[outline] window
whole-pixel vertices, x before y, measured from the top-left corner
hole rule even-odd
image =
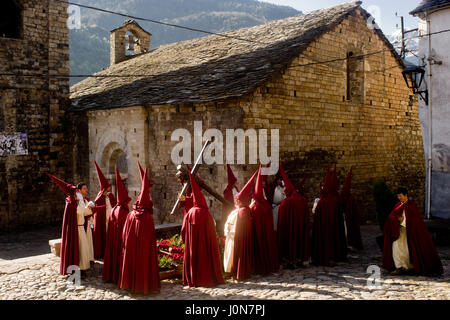
[[[19,5],[17,0],[7,0],[2,2],[2,10],[0,10],[0,37],[7,38],[11,38],[20,39],[22,31],[22,10]]]
[[[346,99],[349,101],[362,103],[364,96],[364,61],[363,57],[357,55],[354,51],[347,52],[347,68],[346,66],[347,74],[347,79],[346,90],[347,88]]]

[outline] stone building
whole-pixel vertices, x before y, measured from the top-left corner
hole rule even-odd
[[[67,26],[67,5],[53,0],[3,0],[1,4],[0,23],[0,138],[15,133],[26,134],[28,139],[28,153],[20,155],[5,153],[0,158],[0,231],[16,229],[20,227],[61,221],[64,204],[64,197],[43,173],[50,172],[65,179],[71,179],[71,144],[67,142],[70,135],[70,121],[64,112],[70,106],[69,91],[69,33]]]
[[[89,171],[91,190],[98,189],[93,163],[94,158],[111,178],[117,159],[120,171],[126,176],[130,195],[135,200],[140,186],[137,161],[150,166],[152,179],[155,183],[152,193],[156,211],[156,223],[172,222],[181,216],[168,216],[180,187],[175,178],[175,166],[171,160],[171,150],[178,142],[170,140],[175,129],[184,128],[192,132],[195,121],[202,121],[203,129],[216,128],[225,133],[225,129],[280,129],[280,158],[290,177],[296,182],[308,173],[306,188],[310,205],[318,194],[328,163],[336,162],[341,185],[351,165],[354,170],[353,190],[360,200],[365,218],[373,218],[372,182],[382,175],[393,188],[406,184],[415,198],[423,208],[424,177],[423,148],[416,98],[407,87],[402,77],[403,63],[389,42],[379,29],[374,28],[368,13],[360,7],[361,2],[350,2],[341,5],[253,27],[164,46],[113,65],[96,75],[105,77],[89,78],[71,88],[71,98],[75,113],[88,118],[88,134],[84,143],[90,147],[83,162],[90,164]],[[226,165],[202,165],[199,175],[219,192],[226,186]],[[232,165],[241,186],[257,167],[253,165]],[[221,204],[208,197],[214,216],[220,217]]]
[[[410,14],[419,17],[419,33],[425,35],[432,33],[431,38],[425,36],[420,38],[418,55],[421,59],[421,66],[425,71],[425,75],[421,90],[428,90],[429,98],[428,105],[421,98],[419,102],[419,118],[422,126],[425,157],[426,162],[430,155],[429,125],[429,108],[432,112],[432,143],[431,206],[431,215],[435,217],[450,219],[450,124],[450,59],[449,55],[450,49],[450,32],[436,33],[444,30],[448,30],[450,17],[450,0],[424,0]],[[432,58],[432,83],[430,83],[428,58]]]

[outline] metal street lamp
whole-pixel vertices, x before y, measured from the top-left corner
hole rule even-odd
[[[414,94],[419,94],[424,101],[427,106],[428,104],[428,89],[422,90],[420,90],[420,88],[424,79],[425,75],[425,71],[422,67],[418,66],[410,66],[405,69],[402,73],[408,88],[412,89]]]

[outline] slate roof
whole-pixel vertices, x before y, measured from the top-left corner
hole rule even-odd
[[[423,0],[419,5],[419,6],[409,13],[412,15],[415,15],[423,12],[441,8],[445,7],[450,6],[450,0]]]
[[[361,2],[346,2],[340,5],[248,28],[227,32],[225,35],[253,40],[251,42],[221,37],[214,35],[164,46],[113,66],[95,75],[113,75],[106,78],[89,78],[71,87],[71,97],[74,110],[103,109],[131,106],[174,104],[188,102],[205,102],[239,97],[251,92],[258,86],[268,80],[276,72],[280,70],[307,48],[312,41],[341,22],[351,13],[360,8]],[[381,31],[377,30],[388,46],[392,47]],[[114,77],[114,75],[126,75],[140,75],[136,77]],[[397,57],[400,64],[403,62]]]

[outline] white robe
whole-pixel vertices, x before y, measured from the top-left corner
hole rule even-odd
[[[84,228],[85,216],[92,215],[92,210],[87,204],[87,202],[80,193],[77,193],[78,204],[77,209],[77,226],[78,230],[79,252],[79,266],[80,270],[86,270],[90,268],[90,261],[93,260],[93,251],[92,234],[91,229],[88,222],[87,233]]]
[[[400,226],[400,231],[399,238],[393,242],[392,247],[392,252],[394,262],[396,269],[403,268],[408,270],[414,268],[410,261],[409,249],[408,246],[407,239],[406,222],[406,218],[405,211],[403,211],[403,220]]]
[[[235,208],[229,215],[225,224],[224,229],[224,233],[226,237],[224,252],[224,271],[230,274],[232,267],[232,262],[234,250],[234,241],[236,226],[237,219],[239,208]]]
[[[284,193],[284,187],[278,186],[276,186],[274,192],[273,202],[275,206],[273,208],[273,216],[274,230],[277,231],[277,227],[279,208],[280,205],[286,197]]]
[[[320,200],[320,198],[316,198],[314,202],[313,209],[312,207],[312,212],[314,215],[318,204]]]
[[[110,214],[112,210],[112,209],[109,197],[108,196],[104,197],[106,198],[106,222],[105,220],[106,226],[106,232],[108,229],[108,223]]]

